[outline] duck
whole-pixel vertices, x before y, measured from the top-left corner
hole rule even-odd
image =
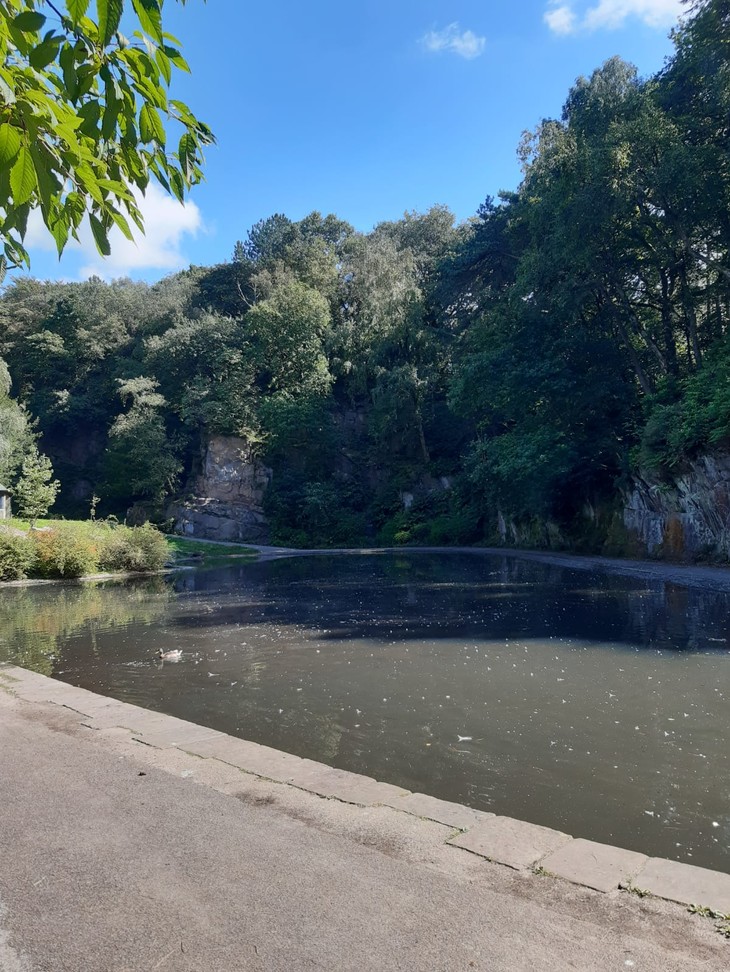
[[[165,651],[158,649],[157,658],[163,661],[179,661],[182,656],[182,649],[173,649]]]

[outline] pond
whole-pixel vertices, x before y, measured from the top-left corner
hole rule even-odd
[[[564,830],[571,834],[730,872],[730,759],[728,755],[730,644],[730,600],[727,594],[686,588],[673,584],[555,567],[510,556],[400,553],[363,556],[326,556],[273,560],[116,584],[14,588],[0,593],[0,656],[82,687],[414,790]],[[155,662],[157,648],[183,650],[178,664]]]

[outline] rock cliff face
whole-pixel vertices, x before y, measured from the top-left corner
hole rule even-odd
[[[711,555],[730,560],[730,454],[698,457],[685,473],[666,483],[653,482],[649,479],[637,478],[625,496],[624,524],[628,531],[636,537],[647,554],[674,559],[692,559],[702,555]]]
[[[252,456],[250,445],[244,438],[216,436],[208,442],[201,473],[193,483],[188,497],[171,503],[167,513],[174,518],[176,532],[188,536],[221,541],[236,541],[258,543],[267,543],[269,538],[268,524],[262,508],[263,497],[271,478],[271,471]]]

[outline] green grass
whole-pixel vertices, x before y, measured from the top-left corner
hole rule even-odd
[[[44,519],[38,518],[35,523],[36,529],[41,529],[47,527],[52,527],[62,525],[72,526],[81,533],[92,535],[94,531],[99,526],[99,522],[90,520],[86,521],[55,519]],[[0,527],[5,526],[14,529],[22,530],[26,532],[30,530],[30,521],[17,518],[8,519],[0,521]]]

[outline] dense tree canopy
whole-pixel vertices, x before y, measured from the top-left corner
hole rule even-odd
[[[135,499],[158,505],[194,474],[207,439],[214,434],[244,435],[275,473],[266,501],[277,537],[288,542],[491,540],[498,521],[554,523],[569,535],[585,507],[615,504],[622,481],[642,469],[666,477],[701,452],[730,445],[730,2],[702,0],[675,33],[676,52],[657,76],[641,79],[632,66],[615,57],[573,85],[560,118],[543,120],[520,144],[524,178],[516,190],[485,201],[474,218],[459,226],[441,205],[360,233],[334,215],[311,214],[298,222],[278,213],[256,224],[235,248],[230,263],[184,271],[151,286],[126,281],[47,284],[18,279],[0,298],[0,346],[17,400],[35,417],[64,487],[60,501],[69,511],[95,492],[118,513]],[[0,384],[0,404],[20,429],[26,414],[11,399]]]

